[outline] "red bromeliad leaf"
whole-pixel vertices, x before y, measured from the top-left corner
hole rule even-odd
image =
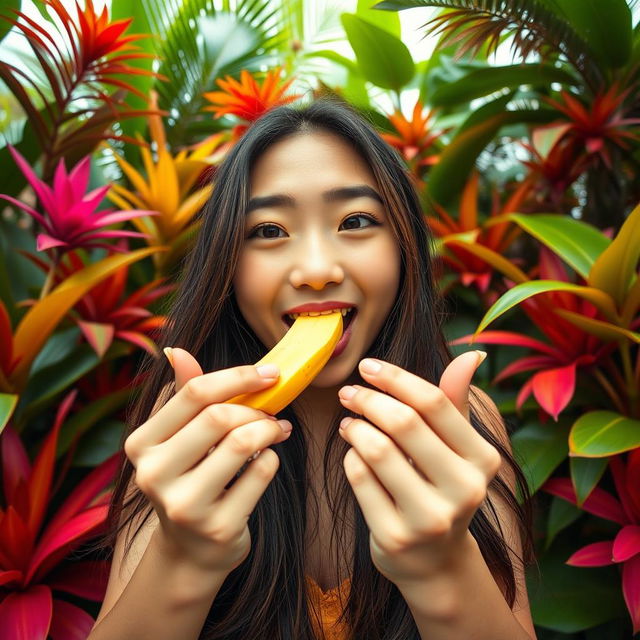
[[[12,640],[46,640],[52,617],[52,599],[51,590],[43,585],[36,585],[25,591],[10,593],[0,604],[0,630],[7,633],[6,637]]]
[[[86,640],[92,628],[95,621],[87,612],[77,606],[62,600],[53,599],[53,614],[51,622],[51,627],[49,632],[52,640]]]
[[[596,567],[614,564],[613,555],[613,541],[603,541],[590,544],[580,549],[570,556],[565,564],[578,567]]]
[[[451,345],[476,343],[508,345],[529,348],[541,352],[559,360],[563,359],[564,355],[561,351],[543,342],[525,335],[508,331],[485,331],[478,334],[472,334],[457,339],[450,342]]]
[[[2,462],[3,479],[3,489],[5,500],[9,503],[13,503],[15,498],[15,493],[20,482],[25,483],[31,474],[31,466],[25,450],[19,437],[12,427],[8,426],[4,430],[0,439],[0,458]]]
[[[640,556],[637,555],[624,563],[622,571],[622,582],[624,598],[632,620],[634,634],[640,631]]]
[[[640,552],[640,526],[634,525],[629,525],[622,528],[618,533],[613,544],[613,558],[615,562],[625,562]]]
[[[523,372],[549,368],[555,365],[556,361],[548,356],[540,355],[532,356],[521,358],[513,362],[502,370],[493,380],[493,384],[497,383],[509,377]]]
[[[52,475],[56,456],[58,433],[78,393],[74,390],[66,396],[59,407],[54,424],[34,463],[31,476],[29,480],[29,494],[31,510],[29,516],[29,529],[35,538],[44,518],[47,505],[50,496]]]
[[[610,468],[614,481],[615,487],[623,509],[630,523],[640,524],[640,512],[635,512],[634,503],[630,496],[630,488],[627,484],[626,468],[621,456],[611,456],[609,463]]]
[[[82,512],[47,536],[43,536],[33,553],[26,578],[28,582],[40,579],[54,566],[82,541],[97,533],[103,525],[106,519],[108,508],[106,505],[91,508]]]
[[[585,511],[605,519],[624,525],[630,524],[620,504],[610,493],[596,487],[581,507]],[[577,505],[577,500],[574,488],[570,478],[552,478],[543,485],[542,489],[547,492]]]
[[[13,582],[16,583],[20,583],[22,579],[23,573],[17,570],[11,570],[7,571],[0,571],[0,586],[9,584]]]
[[[67,563],[48,576],[47,583],[51,589],[66,592],[82,598],[98,602],[104,598],[109,574],[109,561],[85,561],[72,564]]]
[[[531,394],[532,390],[532,380],[528,380],[523,386],[519,392],[516,398],[516,408],[520,409],[524,403]]]
[[[533,393],[540,406],[557,421],[559,413],[568,405],[575,392],[576,363],[574,362],[563,367],[559,367],[545,370],[534,375],[532,379],[532,387]]]
[[[640,448],[630,452],[627,456],[626,485],[628,491],[633,513],[636,514],[636,521],[640,523]]]
[[[34,538],[26,523],[20,516],[14,508],[13,505],[9,505],[0,522],[0,555],[6,568],[13,568],[25,571],[28,565],[33,548]]]

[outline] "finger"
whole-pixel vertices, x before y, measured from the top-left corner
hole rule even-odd
[[[127,454],[131,459],[138,452],[167,440],[183,427],[208,405],[224,402],[240,394],[264,389],[276,382],[277,377],[268,377],[261,375],[256,366],[249,365],[220,370],[194,377],[187,381],[181,390],[176,394],[152,416],[129,436],[127,443]],[[266,375],[270,371],[260,368]]]
[[[232,430],[242,425],[264,419],[276,420],[264,412],[241,405],[219,403],[207,406],[192,420],[170,438],[155,446],[153,452],[155,463],[164,470],[167,477],[177,477],[192,468],[207,455],[210,449],[215,446]]]
[[[416,468],[434,485],[440,487],[447,486],[456,481],[470,464],[457,454],[436,434],[415,409],[386,394],[370,389],[355,384],[356,394],[342,403],[352,411],[363,416],[371,423],[387,434],[403,454],[411,458]],[[457,415],[456,419],[463,420],[462,416]]]
[[[403,526],[392,499],[371,470],[355,449],[351,447],[346,454],[343,461],[345,473],[359,504],[368,527],[373,534],[380,539],[384,539],[384,532],[391,531],[401,531]]]
[[[240,426],[228,433],[214,450],[192,469],[186,472],[182,477],[184,485],[189,488],[195,501],[203,500],[210,503],[217,499],[223,492],[225,487],[236,475],[241,468],[246,464],[248,459],[258,451],[262,451],[271,445],[281,442],[283,433],[282,428],[275,421],[264,419]]]
[[[462,415],[444,391],[437,386],[393,364],[376,359],[381,366],[378,372],[369,374],[361,361],[360,369],[364,379],[414,409],[442,440],[459,455],[470,460],[476,459],[489,445]]]
[[[272,449],[266,448],[249,464],[244,472],[216,503],[216,519],[223,522],[239,518],[246,521],[255,508],[266,488],[276,475],[280,462],[278,455]]]
[[[442,375],[438,387],[442,389],[453,404],[468,421],[470,419],[469,400],[470,386],[474,373],[486,357],[486,353],[482,351],[471,351],[464,353],[452,360],[446,368]]]
[[[186,350],[179,348],[171,348],[169,360],[173,367],[175,374],[175,384],[176,392],[180,390],[188,380],[204,374],[197,360]]]
[[[349,442],[392,499],[404,520],[414,527],[419,528],[429,507],[445,504],[436,488],[430,482],[420,475],[389,437],[365,421],[355,418],[340,430],[342,437]]]

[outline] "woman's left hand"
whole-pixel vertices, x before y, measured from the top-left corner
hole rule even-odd
[[[360,362],[360,371],[364,379],[381,391],[360,386],[344,387],[339,392],[342,405],[364,418],[344,419],[339,433],[352,447],[344,457],[344,468],[370,530],[370,549],[374,564],[385,577],[399,586],[423,581],[429,577],[446,572],[455,566],[456,558],[472,539],[468,528],[474,514],[486,497],[488,485],[501,467],[501,455],[471,425],[469,419],[469,386],[474,373],[484,357],[480,352],[472,351],[458,356],[447,366],[438,387],[388,362],[375,360],[382,368],[376,373],[366,372],[366,361]],[[351,398],[343,392],[351,388]]]

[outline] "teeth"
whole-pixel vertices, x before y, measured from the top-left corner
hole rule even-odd
[[[319,312],[315,311],[298,313],[288,314],[287,315],[294,320],[301,316],[312,316],[327,315],[340,311],[344,318],[352,308],[343,308],[341,309],[326,310]]]

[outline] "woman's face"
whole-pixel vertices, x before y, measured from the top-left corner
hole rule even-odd
[[[250,201],[245,223],[245,238],[234,280],[236,299],[243,316],[264,345],[270,349],[284,336],[292,322],[285,312],[307,303],[333,301],[340,307],[354,306],[358,309],[349,327],[350,337],[343,350],[329,360],[311,386],[326,387],[339,385],[350,376],[377,335],[393,305],[399,285],[400,269],[400,253],[374,177],[366,162],[341,138],[329,133],[314,132],[294,135],[272,145],[257,161],[251,174]]]

